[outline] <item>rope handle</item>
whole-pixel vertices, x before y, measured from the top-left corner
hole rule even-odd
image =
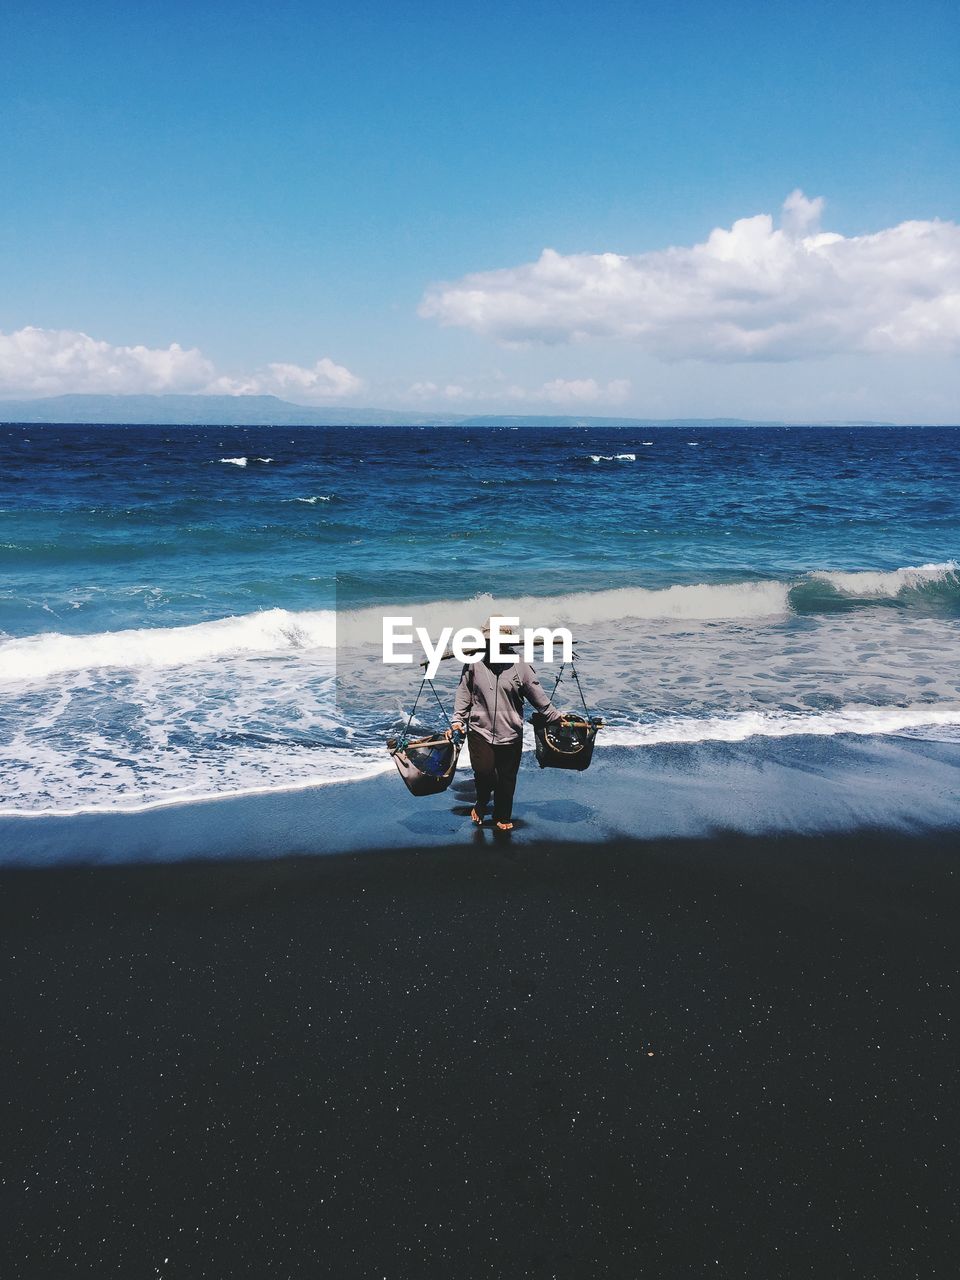
[[[577,686],[580,697],[585,711],[589,718],[589,708],[586,702],[585,698],[575,664],[571,660],[571,674]],[[567,664],[563,663],[557,676],[551,696],[551,702],[563,677],[563,673]]]
[[[432,681],[425,675],[421,681],[420,686],[409,715],[408,720],[403,733],[403,737],[406,738],[411,726],[413,718],[425,685],[429,684],[445,721],[448,727],[452,730],[452,724],[446,712],[441,699]]]

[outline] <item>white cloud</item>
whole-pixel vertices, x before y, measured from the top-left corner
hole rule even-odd
[[[626,400],[632,385],[627,379],[618,379],[602,384],[592,377],[549,380],[534,388],[507,384],[500,374],[491,379],[479,379],[466,386],[454,383],[442,385],[434,381],[422,381],[411,384],[406,393],[422,402],[455,401],[471,401],[497,405],[525,402],[535,404],[576,405],[594,403],[619,404]]]
[[[794,237],[802,237],[808,234],[815,234],[819,229],[825,202],[822,196],[810,200],[797,188],[784,201],[781,212],[781,225],[784,231]]]
[[[546,248],[536,263],[470,275],[456,282],[431,286],[423,299],[419,314],[515,345],[606,338],[629,340],[661,358],[695,358],[714,361],[793,360],[845,352],[960,351],[960,226],[949,221],[911,221],[868,235],[849,237],[818,231],[823,199],[808,200],[798,189],[785,200],[780,228],[767,213],[739,220],[729,229],[714,229],[704,243],[629,256],[610,253],[563,255]]]
[[[592,378],[574,379],[557,378],[543,383],[541,387],[531,392],[520,387],[511,387],[509,393],[512,398],[530,401],[539,401],[560,405],[572,405],[594,403],[621,404],[629,393],[631,384],[628,380],[622,379],[613,380],[604,386]]]
[[[81,332],[27,327],[9,334],[0,333],[0,394],[38,396],[72,393],[165,393],[274,394],[308,402],[342,398],[359,391],[363,382],[347,368],[324,356],[309,368],[287,363],[271,363],[263,370],[242,376],[218,375],[212,362],[196,349],[184,349],[175,343],[166,348],[114,345]]]
[[[272,363],[268,365],[267,381],[272,380],[280,395],[296,392],[311,398],[345,397],[359,391],[363,384],[361,379],[344,366],[336,363],[328,357],[322,357],[310,369],[287,363]]]
[[[309,368],[289,363],[271,362],[264,370],[250,375],[238,377],[223,376],[215,380],[206,390],[229,394],[271,394],[283,397],[291,397],[297,401],[323,401],[348,396],[360,390],[363,385],[362,380],[344,366],[338,364],[325,356]]]
[[[28,395],[52,395],[69,392],[129,393],[190,391],[200,389],[215,374],[212,364],[196,349],[185,350],[175,343],[166,348],[149,348],[142,346],[116,346],[76,331],[44,329],[30,326],[9,334],[0,333],[0,391]]]
[[[452,383],[441,386],[432,381],[418,381],[409,386],[406,394],[417,399],[432,399],[443,398],[447,400],[468,400],[473,398],[474,392],[459,384]]]

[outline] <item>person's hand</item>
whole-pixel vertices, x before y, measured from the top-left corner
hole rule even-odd
[[[454,733],[463,734],[463,725],[456,721],[452,726],[445,731],[445,736],[447,739],[451,739]]]

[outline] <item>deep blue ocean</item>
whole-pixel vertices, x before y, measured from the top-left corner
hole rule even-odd
[[[0,809],[9,813],[119,807],[360,776],[390,766],[382,741],[405,720],[417,682],[411,668],[383,668],[377,646],[381,613],[410,613],[428,626],[479,624],[492,612],[518,613],[525,624],[569,624],[577,639],[583,683],[610,723],[603,741],[625,745],[842,733],[960,736],[960,429],[946,428],[231,428],[0,426]],[[448,694],[458,674],[448,662],[438,684]]]

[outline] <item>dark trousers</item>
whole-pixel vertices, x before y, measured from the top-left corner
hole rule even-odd
[[[468,736],[469,751],[475,778],[477,799],[476,806],[479,813],[484,813],[492,792],[494,798],[493,821],[510,822],[512,815],[512,808],[517,776],[522,756],[522,738],[507,744],[492,744],[474,731],[469,731]]]

